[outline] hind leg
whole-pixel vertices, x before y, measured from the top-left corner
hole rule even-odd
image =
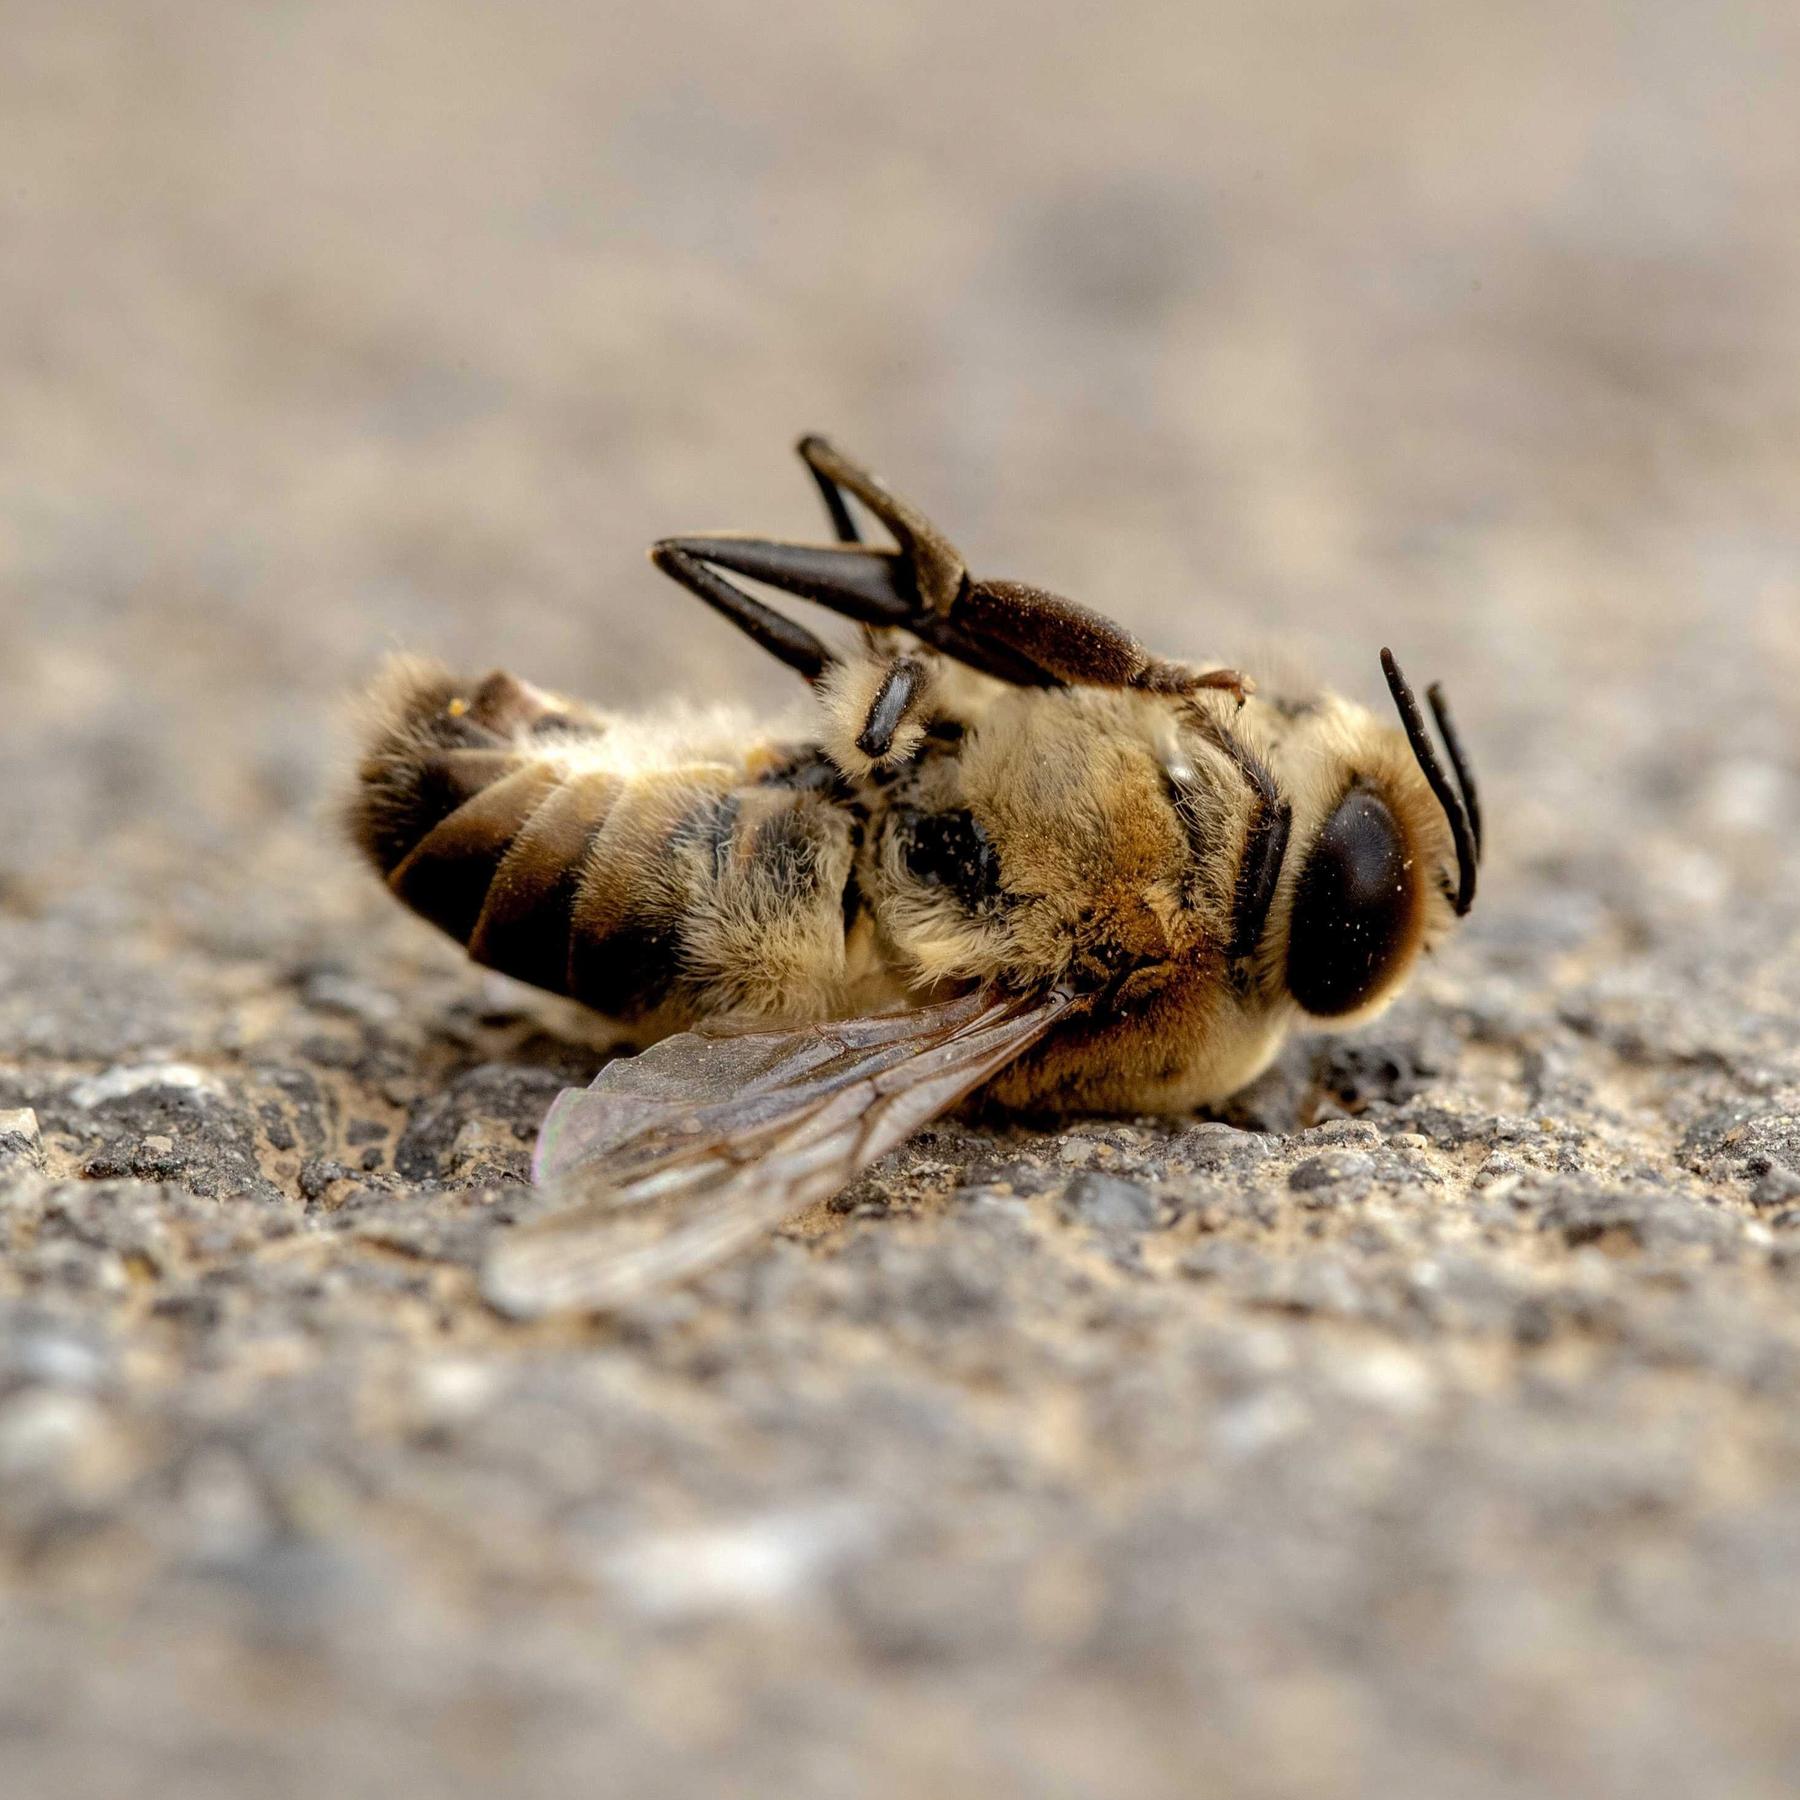
[[[721,571],[747,577],[825,606],[870,628],[902,628],[933,648],[998,679],[1025,686],[1076,684],[1181,692],[1210,687],[1231,690],[1241,699],[1250,686],[1235,670],[1198,672],[1150,655],[1124,629],[1090,609],[1024,582],[971,579],[961,553],[917,508],[892,493],[880,479],[818,436],[808,436],[797,447],[821,494],[839,542],[831,548],[743,536],[684,537],[658,544],[652,557],[769,649],[813,680],[813,657],[825,654],[817,641],[741,592]],[[862,545],[845,496],[859,500],[893,537],[899,549],[889,552]]]
[[[650,555],[655,566],[712,607],[758,645],[810,682],[817,683],[832,660],[825,644],[812,633],[743,591],[712,568],[699,547],[705,540],[664,540],[653,546]]]

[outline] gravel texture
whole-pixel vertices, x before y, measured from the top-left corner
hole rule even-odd
[[[1790,5],[1286,5],[761,10],[463,4],[73,8],[13,0],[0,86],[0,1435],[0,1754],[13,1797],[687,1794],[1762,1797],[1800,1787],[1800,462],[1799,16]],[[481,1246],[514,1215],[537,1121],[601,1051],[385,901],[318,821],[342,749],[336,703],[393,641],[628,704],[662,688],[774,702],[784,682],[640,561],[652,536],[719,525],[810,531],[815,508],[787,445],[813,427],[870,456],[955,530],[975,561],[1103,604],[1170,653],[1289,654],[1372,699],[1380,644],[1448,683],[1485,778],[1493,841],[1476,916],[1393,1013],[1359,1037],[1305,1041],[1219,1118],[931,1131],[756,1256],[605,1324],[506,1325],[473,1292]]]

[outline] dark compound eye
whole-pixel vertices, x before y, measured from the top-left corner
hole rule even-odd
[[[994,903],[1000,892],[999,858],[987,834],[968,811],[924,812],[909,807],[897,810],[895,828],[900,857],[908,873],[925,884],[947,888],[972,911]]]
[[[1286,979],[1291,996],[1311,1015],[1329,1017],[1354,1011],[1371,999],[1385,982],[1410,938],[1416,907],[1416,886],[1397,821],[1381,795],[1367,788],[1353,787],[1338,805],[1310,849],[1299,882],[1289,934]]]

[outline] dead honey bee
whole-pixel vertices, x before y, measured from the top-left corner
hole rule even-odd
[[[1474,781],[1437,688],[1427,694],[1450,757],[1447,775],[1408,683],[1382,650],[1399,729],[1332,693],[1263,695],[1235,669],[1156,658],[1106,618],[1023,582],[972,578],[954,546],[914,508],[819,437],[799,444],[838,539],[818,546],[731,534],[663,540],[651,560],[809,683],[809,712],[785,732],[718,715],[606,715],[500,672],[468,685],[416,660],[395,661],[372,693],[349,827],[394,894],[493,968],[627,1022],[653,1047],[558,1098],[539,1141],[537,1177],[567,1204],[500,1240],[483,1276],[489,1300],[515,1314],[607,1305],[710,1264],[819,1198],[977,1089],[1000,1106],[1038,1111],[1179,1111],[1229,1096],[1262,1072],[1295,1022],[1343,1024],[1377,1012],[1474,897],[1481,827]],[[861,627],[855,647],[838,651],[736,585],[734,575],[818,603]],[[850,511],[853,497],[889,532],[893,548],[865,545]]]

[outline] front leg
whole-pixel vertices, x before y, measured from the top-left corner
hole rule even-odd
[[[900,768],[917,754],[931,723],[940,686],[937,659],[917,650],[887,655],[872,644],[866,654],[845,659],[829,669],[818,690],[826,714],[822,737],[825,750],[835,764],[853,780],[866,779],[879,770]]]

